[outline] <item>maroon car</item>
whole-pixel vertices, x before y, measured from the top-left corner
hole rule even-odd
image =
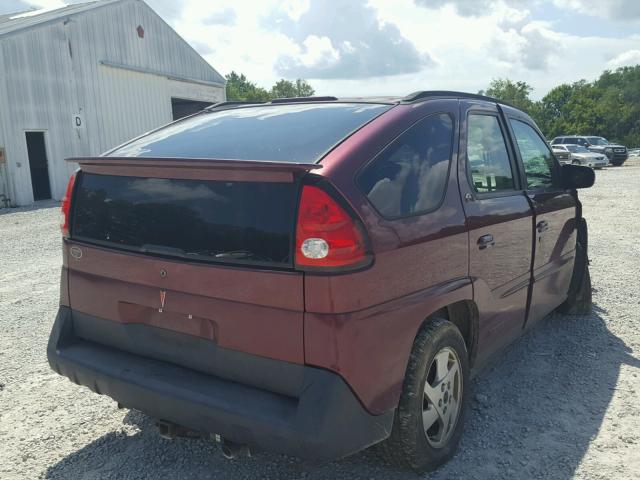
[[[64,245],[60,306],[49,342],[48,356],[52,369],[78,383],[156,418],[162,434],[172,436],[187,428],[217,436],[227,457],[236,455],[248,445],[317,460],[337,459],[382,441],[391,459],[419,471],[435,468],[452,456],[461,436],[472,369],[558,307],[567,312],[587,312],[592,305],[587,256],[587,232],[576,190],[594,183],[591,168],[559,164],[532,120],[525,113],[489,97],[453,92],[419,92],[403,98],[341,99],[326,97],[280,100],[265,104],[222,103],[133,140],[99,157],[72,159],[81,166],[69,184],[62,208]]]

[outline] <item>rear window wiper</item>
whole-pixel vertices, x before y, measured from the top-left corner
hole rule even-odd
[[[187,255],[206,255],[211,256],[218,259],[234,259],[236,260],[249,259],[261,261],[272,261],[271,258],[259,255],[251,251],[247,250],[232,250],[228,251],[208,251],[188,252]]]
[[[152,244],[143,244],[140,248],[141,253],[150,253],[162,255],[166,255],[184,257],[186,252],[182,249],[178,248]]]
[[[206,260],[216,259],[221,260],[253,260],[263,262],[274,262],[271,258],[259,255],[249,250],[232,250],[228,251],[212,250],[186,251],[180,248],[151,244],[145,244],[140,247],[140,252],[161,255],[173,256],[181,258],[188,258]]]

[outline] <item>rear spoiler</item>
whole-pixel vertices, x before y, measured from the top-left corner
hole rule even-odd
[[[89,173],[124,176],[134,176],[156,178],[174,178],[208,180],[248,181],[277,182],[292,182],[295,178],[313,170],[321,169],[323,165],[310,163],[299,163],[276,161],[236,160],[197,158],[167,158],[99,156],[95,157],[73,157],[65,160],[79,164],[81,170]]]

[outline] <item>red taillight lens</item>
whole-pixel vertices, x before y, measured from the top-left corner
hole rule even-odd
[[[312,267],[340,267],[355,266],[363,263],[368,259],[363,235],[356,222],[337,202],[321,189],[315,186],[305,185],[302,191],[296,229],[296,250],[295,261],[297,266]]]
[[[62,200],[61,209],[61,221],[60,225],[62,234],[65,237],[69,235],[69,217],[70,213],[71,199],[75,182],[76,177],[76,173],[71,175],[68,183],[65,194]]]

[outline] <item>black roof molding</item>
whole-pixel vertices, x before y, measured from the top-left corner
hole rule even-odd
[[[336,101],[339,99],[334,96],[311,96],[307,97],[298,97],[282,98],[278,98],[271,100],[271,104],[292,103],[317,102],[328,101]]]
[[[509,103],[496,98],[483,95],[464,92],[437,90],[430,91],[416,91],[402,98],[402,103],[411,103],[436,98],[461,98],[486,101],[506,105],[514,108],[518,108]]]
[[[213,110],[224,107],[238,106],[247,105],[252,105],[263,104],[267,102],[236,101],[225,101],[216,103],[204,108],[203,110],[208,111]]]

